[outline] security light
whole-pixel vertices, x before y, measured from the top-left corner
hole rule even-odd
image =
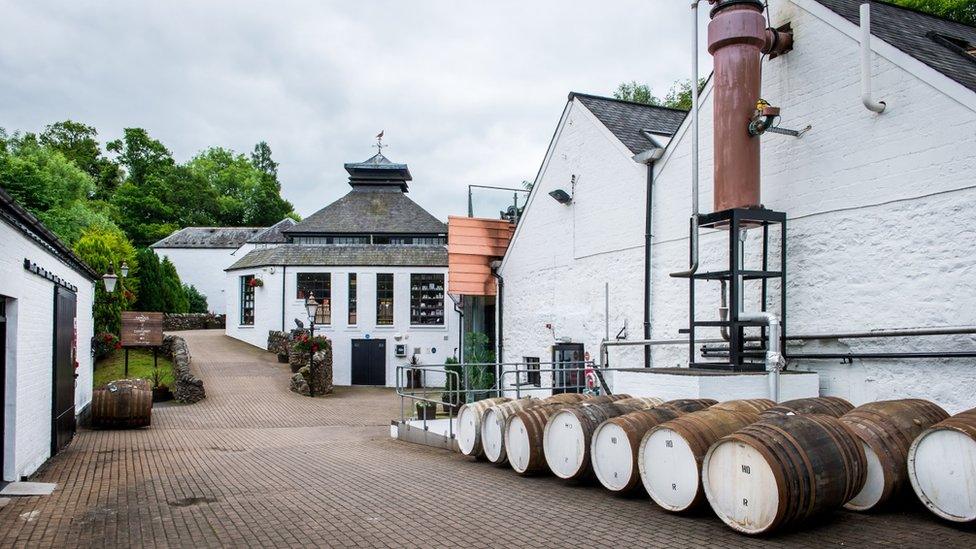
[[[114,292],[118,278],[118,276],[114,273],[114,269],[110,267],[107,273],[103,274],[103,282],[105,289],[108,293]]]
[[[554,199],[561,204],[568,205],[572,203],[573,197],[564,190],[560,189],[557,189],[548,193],[553,199]]]

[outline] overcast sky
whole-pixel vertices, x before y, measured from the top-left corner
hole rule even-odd
[[[688,2],[683,0],[601,1],[368,1],[322,2],[176,1],[0,1],[0,128],[36,131],[55,121],[70,119],[96,126],[103,143],[119,136],[123,127],[144,127],[183,161],[210,145],[248,153],[258,140],[268,141],[278,162],[283,194],[306,216],[348,191],[343,164],[372,156],[373,135],[385,129],[388,158],[409,164],[413,177],[410,196],[440,218],[465,213],[467,184],[515,186],[535,176],[570,90],[609,96],[620,81],[646,81],[661,96],[675,79],[687,78],[690,52]],[[477,194],[476,214],[494,216],[509,196]]]

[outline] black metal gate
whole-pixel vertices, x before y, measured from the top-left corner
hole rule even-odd
[[[55,289],[54,311],[52,421],[52,456],[70,443],[75,433],[75,405],[74,394],[75,390],[74,347],[77,294],[57,285]]]
[[[353,339],[352,344],[352,351],[351,366],[352,370],[351,381],[353,385],[386,385],[386,342],[382,339]]]
[[[553,373],[552,394],[572,392],[573,393],[582,393],[584,384],[584,374],[582,370],[585,366],[584,344],[578,343],[562,343],[554,345],[552,351]]]

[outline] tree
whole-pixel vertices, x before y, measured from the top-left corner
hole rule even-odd
[[[200,153],[187,163],[187,168],[194,179],[211,188],[216,195],[217,209],[216,218],[217,224],[224,226],[268,226],[279,221],[293,210],[293,206],[280,196],[280,186],[273,175],[276,171],[275,164],[270,158],[270,149],[266,148],[259,159],[263,169],[256,167],[253,154],[251,160],[230,150],[218,147],[213,147]]]
[[[661,105],[661,100],[653,95],[650,88],[647,84],[632,81],[619,84],[613,95],[616,99],[652,105]]]
[[[652,105],[687,110],[691,109],[691,80],[687,79],[674,82],[663,99],[659,98],[652,93],[648,85],[634,81],[627,83],[621,83],[613,94],[615,98],[630,101]],[[699,92],[703,87],[706,80],[702,77],[699,81]]]
[[[95,128],[78,122],[68,120],[48,125],[39,137],[40,144],[60,152],[77,167],[90,175],[96,185],[95,197],[101,199],[108,199],[122,181],[122,171],[119,165],[102,155],[100,146],[96,138],[98,133]]]
[[[137,186],[142,186],[147,182],[149,175],[167,171],[175,165],[171,152],[159,141],[150,137],[147,131],[141,128],[125,128],[122,139],[112,141],[107,144],[107,149],[118,155],[118,160],[127,172],[129,182]]]
[[[76,243],[73,250],[77,256],[99,274],[108,272],[110,268],[117,272],[124,261],[131,270],[138,270],[139,265],[135,250],[120,230],[114,226],[92,226],[85,230]],[[135,301],[133,280],[120,277],[113,293],[109,295],[101,281],[96,282],[93,309],[95,333],[107,332],[118,335],[120,327],[120,314],[122,310],[127,310]]]
[[[170,261],[168,257],[164,257],[160,266],[160,270],[162,277],[162,285],[164,306],[163,311],[167,313],[186,313],[189,309],[188,299],[174,264]]]
[[[972,26],[976,26],[976,1],[972,0],[888,0],[892,3],[960,22]]]
[[[208,313],[209,311],[207,300],[207,297],[201,293],[192,285],[183,284],[183,286],[188,302],[188,313]]]
[[[151,248],[143,248],[138,250],[136,257],[138,267],[132,273],[132,277],[136,279],[138,286],[137,299],[134,305],[135,309],[141,311],[161,312],[165,311],[165,302],[162,273],[159,258]]]
[[[272,159],[270,146],[266,142],[262,141],[255,145],[253,152],[251,154],[251,163],[258,171],[272,179],[277,183],[277,169],[279,164]]]

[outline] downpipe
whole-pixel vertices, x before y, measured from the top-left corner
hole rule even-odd
[[[736,280],[737,288],[736,310],[739,321],[756,321],[765,323],[768,328],[768,334],[767,349],[765,357],[765,366],[768,378],[770,399],[776,402],[780,402],[780,374],[787,364],[781,348],[781,325],[779,316],[775,313],[766,311],[746,312],[744,308],[743,292],[744,288],[744,275],[739,275]],[[741,269],[744,264],[744,242],[746,238],[746,230],[740,230],[738,237],[740,241],[738,262]]]
[[[861,99],[864,106],[869,110],[879,114],[885,111],[887,104],[883,101],[875,101],[872,97],[871,66],[871,54],[870,3],[864,3],[860,5],[860,58],[861,80]]]
[[[691,255],[689,268],[685,271],[670,273],[670,277],[681,278],[689,278],[697,272],[699,265],[699,114],[698,53],[698,22],[699,18],[698,11],[700,0],[693,0],[691,4],[692,16],[692,73],[691,90],[692,106],[691,111],[692,127],[692,211],[690,233],[690,239]]]

